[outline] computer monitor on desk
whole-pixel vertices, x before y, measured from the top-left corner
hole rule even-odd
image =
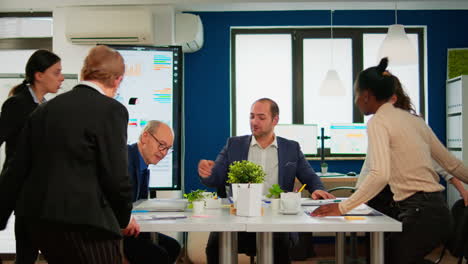
[[[331,154],[338,154],[365,155],[367,152],[367,139],[366,124],[362,123],[343,123],[341,124],[332,124],[330,127],[330,150]]]
[[[275,127],[275,135],[278,136],[283,137],[287,139],[293,140],[298,142],[301,148],[302,152],[306,155],[317,155],[317,125],[313,124],[280,124]]]

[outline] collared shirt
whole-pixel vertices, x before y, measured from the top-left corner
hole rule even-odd
[[[96,90],[102,94],[105,95],[105,94],[101,87],[95,83],[88,81],[81,81],[77,84],[80,85],[85,85],[95,89]]]
[[[41,101],[39,101],[36,95],[30,85],[28,85],[28,88],[30,93],[32,97],[34,102],[38,104],[41,104],[47,102],[46,98],[44,96]]]
[[[271,144],[265,148],[262,148],[256,140],[252,134],[248,155],[248,160],[256,164],[261,166],[265,171],[266,175],[263,188],[263,194],[268,194],[268,189],[274,184],[278,184],[278,148],[276,136]]]
[[[386,184],[390,185],[395,201],[402,201],[419,191],[428,192],[436,192],[441,191],[445,188],[439,184],[439,177],[433,168],[432,159],[448,172],[463,181],[468,183],[468,168],[464,166],[462,162],[456,158],[445,148],[422,118],[411,114],[401,109],[396,108],[389,102],[380,107],[374,116],[369,120],[367,129],[369,142],[368,147],[368,165],[369,169],[367,175],[357,191],[349,198],[339,204],[341,213],[345,213],[375,196],[383,189]]]

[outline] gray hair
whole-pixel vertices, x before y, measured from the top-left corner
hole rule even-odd
[[[164,124],[163,122],[156,120],[151,120],[147,122],[147,123],[143,129],[139,137],[140,142],[143,134],[143,133],[147,132],[151,134],[152,134],[156,133],[159,127],[163,124]]]

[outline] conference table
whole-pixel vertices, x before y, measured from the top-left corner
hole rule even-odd
[[[361,220],[347,220],[344,216],[334,217],[311,217],[302,211],[295,215],[285,215],[273,211],[269,208],[264,208],[264,215],[257,217],[244,217],[231,214],[229,208],[220,208],[218,209],[205,209],[202,215],[193,215],[189,209],[183,212],[147,212],[133,213],[140,225],[141,232],[159,232],[163,231],[182,232],[220,232],[219,252],[220,258],[220,263],[227,264],[237,263],[237,232],[257,232],[257,262],[262,264],[273,263],[273,232],[337,232],[335,247],[336,248],[335,259],[337,264],[345,264],[345,238],[346,232],[371,232],[371,264],[384,264],[384,232],[402,232],[402,227],[401,223],[385,215],[377,216],[366,216]],[[164,219],[153,220],[152,217],[160,217]],[[312,207],[303,207],[304,210],[310,210]],[[186,217],[176,219],[171,217]]]

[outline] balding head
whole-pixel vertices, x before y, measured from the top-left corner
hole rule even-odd
[[[172,149],[174,139],[174,135],[172,129],[166,124],[160,121],[152,120],[147,123],[142,132],[139,138],[138,147],[141,154],[146,164],[156,164],[166,156]]]

